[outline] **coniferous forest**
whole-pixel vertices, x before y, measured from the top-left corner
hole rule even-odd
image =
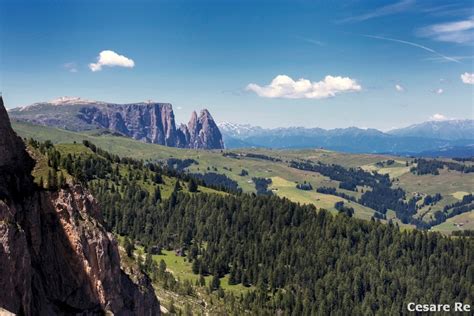
[[[167,167],[112,155],[86,142],[90,155],[61,155],[52,144],[41,144],[31,141],[31,145],[44,153],[48,158],[48,165],[55,170],[63,169],[90,188],[100,203],[106,227],[111,231],[141,245],[146,249],[179,249],[192,264],[193,273],[205,276],[213,276],[211,290],[220,290],[220,278],[227,274],[229,284],[240,284],[253,289],[240,297],[221,295],[223,300],[229,300],[240,307],[236,311],[262,315],[274,315],[278,313],[285,315],[397,315],[403,312],[408,302],[472,302],[474,297],[474,241],[466,234],[451,238],[420,230],[402,231],[395,225],[356,219],[343,212],[336,216],[314,206],[300,205],[274,195],[243,194],[234,190],[220,194],[200,193],[198,185],[205,186],[203,180]],[[177,180],[169,197],[163,199],[159,189],[149,190],[142,185],[143,180],[155,184],[164,182],[165,177]],[[145,265],[144,269],[151,273],[165,273],[163,267]],[[60,185],[64,180],[48,180],[46,185]],[[381,190],[392,190],[387,183]],[[364,173],[353,180],[362,181]]]

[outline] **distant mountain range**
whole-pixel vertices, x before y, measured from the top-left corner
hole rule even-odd
[[[81,131],[97,129],[104,129],[145,142],[175,147],[201,149],[222,149],[224,145],[220,131],[208,110],[203,108],[198,117],[196,112],[192,113],[191,118],[187,125],[181,124],[177,129],[172,105],[168,103],[145,102],[129,104],[116,104],[89,100],[73,97],[63,97],[52,101],[36,103],[32,105],[10,110],[9,114],[12,119],[48,126],[75,131]]]
[[[35,124],[76,131],[103,129],[142,141],[174,147],[201,149],[218,149],[227,148],[260,147],[281,149],[312,148],[324,148],[337,151],[356,153],[384,153],[404,155],[419,155],[453,157],[474,156],[474,120],[459,120],[431,121],[385,132],[374,129],[363,129],[355,127],[330,129],[294,127],[268,129],[257,126],[224,122],[216,124],[208,110],[204,109],[198,114],[194,111],[187,125],[176,126],[172,105],[168,103],[143,102],[128,104],[119,104],[88,100],[72,97],[63,97],[49,102],[42,102],[10,110],[9,114],[12,119],[29,122]]]
[[[388,134],[399,136],[412,136],[437,139],[454,140],[465,139],[474,140],[474,120],[464,119],[466,120],[456,120],[434,121],[430,121],[412,125],[404,128],[396,129],[389,131]]]
[[[393,130],[385,133],[375,129],[363,129],[354,127],[333,129],[329,130],[318,128],[309,128],[297,127],[266,129],[261,127],[224,122],[218,124],[223,136],[227,148],[251,147],[284,148],[309,148],[320,147],[340,151],[356,153],[385,153],[409,155],[415,155],[425,152],[431,155],[464,157],[465,156],[474,156],[474,120],[451,120],[449,121],[432,121],[414,125],[401,129]]]

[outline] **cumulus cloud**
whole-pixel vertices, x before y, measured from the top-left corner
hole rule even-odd
[[[397,85],[396,83],[395,88],[398,92],[403,92],[405,91],[404,87],[398,84]]]
[[[309,80],[302,78],[295,81],[290,77],[286,75],[278,75],[273,79],[269,85],[263,86],[254,83],[250,83],[246,88],[247,91],[255,92],[258,96],[268,98],[308,99],[321,99],[335,96],[337,94],[347,92],[356,92],[362,89],[360,85],[355,80],[348,77],[334,76],[329,75],[319,82],[312,82]]]
[[[444,93],[444,90],[441,88],[436,89],[432,90],[432,92],[439,95]]]
[[[474,40],[474,16],[471,16],[469,19],[437,24],[431,25],[421,28],[417,30],[417,35],[425,37],[429,37],[438,41],[460,43],[472,43]]]
[[[461,78],[462,82],[466,84],[470,84],[473,85],[474,83],[474,73],[470,73],[466,72],[463,74],[461,74]]]
[[[94,72],[102,70],[102,67],[106,66],[111,67],[120,67],[133,68],[135,64],[133,60],[126,57],[122,55],[120,55],[113,51],[109,50],[105,50],[100,52],[99,56],[97,58],[97,63],[89,63],[89,68]]]
[[[432,121],[442,121],[449,120],[449,118],[442,114],[438,113],[431,115],[429,119]]]

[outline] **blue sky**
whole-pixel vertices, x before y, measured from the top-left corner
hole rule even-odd
[[[148,100],[173,103],[177,121],[187,121],[193,109],[208,108],[216,120],[272,127],[283,126],[300,126],[329,128],[353,126],[378,128],[385,130],[431,119],[473,118],[474,96],[473,60],[474,50],[474,10],[471,1],[229,1],[42,1],[0,0],[0,88],[8,107],[21,106],[66,95],[120,103]]]

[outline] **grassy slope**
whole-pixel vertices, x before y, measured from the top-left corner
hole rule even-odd
[[[85,138],[99,147],[116,154],[146,160],[154,160],[172,158],[192,158],[199,161],[199,165],[194,165],[189,168],[191,172],[216,172],[221,173],[238,182],[240,187],[247,192],[255,192],[255,187],[251,180],[252,177],[262,177],[266,178],[279,177],[287,181],[282,188],[282,192],[288,189],[288,182],[296,183],[306,181],[312,183],[313,187],[324,186],[337,187],[339,183],[317,173],[290,168],[283,162],[279,163],[258,159],[245,158],[239,159],[224,157],[220,151],[213,151],[180,149],[151,144],[141,143],[129,138],[106,135],[100,136],[95,136],[91,133],[78,133],[24,123],[13,122],[14,128],[20,136],[27,138],[31,137],[40,140],[51,140],[56,143],[69,143],[74,142],[81,143]],[[313,196],[302,199],[298,194],[304,196],[306,192],[299,192],[294,187],[293,194],[283,195],[296,202],[305,203],[312,203],[319,207],[335,211],[333,201],[340,201],[340,198],[313,192]],[[361,206],[355,208],[357,217],[368,218],[368,208]],[[297,158],[292,151],[281,151],[281,158],[286,159]],[[248,170],[250,175],[243,177],[238,175],[242,169]],[[58,148],[67,148],[73,144],[62,144]],[[166,198],[166,188],[162,188],[162,193]],[[264,151],[263,154],[271,154],[271,151]],[[278,183],[272,187],[278,189]],[[356,193],[347,191],[348,195]],[[359,215],[359,210],[363,211]]]
[[[448,219],[447,221],[439,225],[435,226],[430,230],[434,231],[438,231],[447,234],[449,234],[454,231],[459,230],[474,230],[474,212],[470,212],[461,214]]]
[[[408,194],[410,198],[415,193],[430,194],[441,193],[445,198],[432,207],[425,207],[419,211],[418,216],[428,219],[438,210],[442,209],[444,205],[456,202],[463,192],[474,192],[474,177],[470,174],[463,174],[453,171],[442,170],[439,176],[426,175],[422,176],[414,175],[408,171],[412,165],[411,159],[406,158],[381,155],[357,154],[347,154],[318,149],[292,150],[246,149],[229,150],[235,153],[258,153],[281,159],[283,162],[274,162],[260,159],[224,157],[220,151],[212,151],[180,149],[138,142],[132,139],[107,135],[98,136],[96,132],[78,133],[24,123],[13,122],[13,127],[21,137],[30,137],[40,140],[51,140],[56,143],[64,143],[81,142],[86,139],[106,150],[119,155],[148,160],[154,160],[172,158],[192,158],[199,161],[199,165],[193,165],[189,168],[190,172],[214,172],[221,173],[238,182],[239,186],[246,192],[254,192],[255,188],[250,178],[255,177],[272,178],[274,182],[271,187],[275,193],[301,203],[311,203],[319,207],[334,211],[334,202],[342,199],[334,196],[302,191],[295,188],[296,182],[309,181],[315,188],[320,186],[337,187],[339,183],[317,173],[288,168],[286,161],[294,159],[305,159],[327,163],[339,164],[348,167],[360,167],[366,170],[388,173],[395,180],[395,186],[401,186]],[[364,219],[370,218],[373,211],[352,201],[351,205],[356,211],[355,216]],[[392,158],[396,162],[390,166],[376,166],[377,162],[385,161]],[[359,197],[361,193],[339,190],[347,194]],[[250,174],[243,177],[238,174],[245,168]],[[166,188],[164,188],[164,194],[166,198]],[[410,166],[405,166],[408,160]]]
[[[344,201],[346,205],[353,207],[359,218],[370,220],[373,214],[373,210],[354,202],[336,196],[318,193],[314,191],[306,191],[297,189],[294,183],[277,176],[272,178],[272,184],[270,188],[277,194],[299,203],[305,204],[309,204],[313,203],[319,205],[317,206],[333,211],[335,214],[334,204],[339,201]]]
[[[158,263],[162,260],[166,263],[167,268],[177,279],[184,280],[190,280],[194,285],[199,278],[199,275],[192,273],[192,264],[183,257],[177,256],[174,251],[163,250],[161,255],[153,255],[153,259]],[[233,294],[238,295],[245,293],[252,287],[246,287],[241,284],[233,285],[228,285],[228,274],[219,280],[221,280],[221,287],[226,291],[231,291]],[[206,284],[210,284],[212,280],[212,276],[210,275],[205,277]]]

